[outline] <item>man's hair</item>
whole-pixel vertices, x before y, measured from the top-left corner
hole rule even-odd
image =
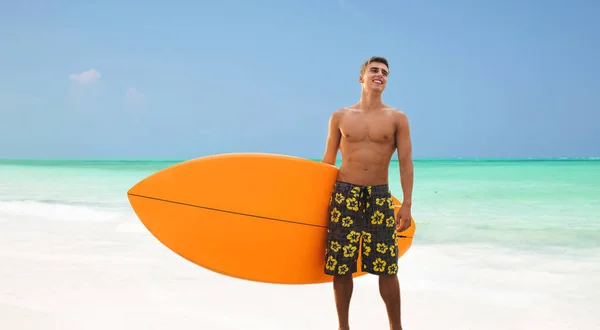
[[[388,68],[389,71],[389,65],[387,59],[383,57],[377,56],[373,56],[364,63],[361,68],[360,72],[361,76],[365,72],[366,68],[370,63],[377,62],[385,64]]]

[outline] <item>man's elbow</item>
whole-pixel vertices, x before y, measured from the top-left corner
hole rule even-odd
[[[334,165],[335,163],[336,162],[329,158],[325,158],[325,157],[320,161],[322,162],[330,165]]]
[[[412,153],[409,151],[404,151],[406,152],[399,153],[398,158],[400,167],[403,169],[410,170],[412,169],[413,165]]]
[[[400,168],[404,171],[412,171],[413,169],[413,162],[411,158],[407,158],[400,160]]]
[[[330,165],[335,166],[337,155],[339,148],[339,142],[335,140],[332,139],[328,141],[325,152],[321,161]]]
[[[335,166],[336,158],[336,154],[327,153],[322,159],[322,162],[330,165]]]

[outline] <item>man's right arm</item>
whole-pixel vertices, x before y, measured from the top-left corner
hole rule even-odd
[[[323,157],[322,162],[335,166],[338,149],[339,149],[341,134],[339,127],[340,116],[341,114],[339,110],[334,112],[331,116],[329,120],[328,131],[328,136],[326,142],[326,148],[325,153]]]

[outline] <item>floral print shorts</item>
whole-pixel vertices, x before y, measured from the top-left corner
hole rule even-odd
[[[326,240],[325,263],[325,274],[337,276],[349,274],[356,272],[358,268],[358,255],[361,254],[361,269],[366,272],[378,275],[393,275],[397,274],[398,267],[397,263],[398,259],[397,254],[398,249],[395,216],[392,196],[388,185],[361,186],[345,182],[336,181],[329,205],[329,219]]]

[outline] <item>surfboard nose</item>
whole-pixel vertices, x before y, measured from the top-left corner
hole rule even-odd
[[[132,195],[143,195],[143,191],[144,181],[148,179],[148,177],[142,179],[137,182],[127,190],[127,195],[128,197]]]
[[[155,177],[159,174],[158,172],[142,179],[136,183],[127,190],[127,196],[131,207],[136,211],[136,204],[132,202],[132,198],[147,197],[152,197],[153,193],[152,186],[153,186],[152,181],[155,181]]]
[[[140,180],[132,186],[127,190],[127,195],[135,195],[139,194],[140,189],[140,185],[143,180]]]

